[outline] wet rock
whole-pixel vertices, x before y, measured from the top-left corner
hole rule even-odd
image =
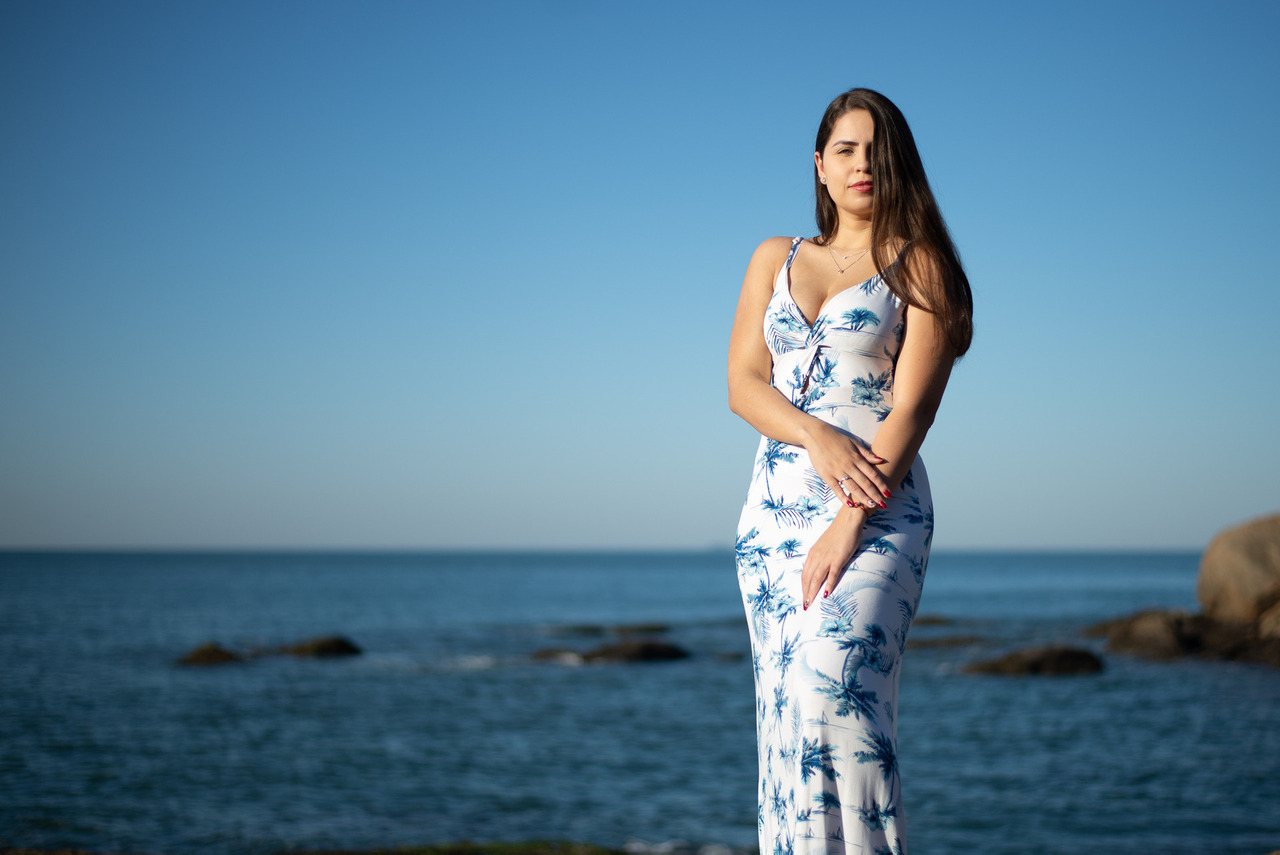
[[[578,636],[585,637],[599,637],[605,635],[606,629],[605,625],[587,624],[571,624],[547,627],[547,630],[550,634],[557,635]]]
[[[690,655],[687,650],[667,642],[652,640],[634,640],[601,646],[583,654],[584,661],[593,663],[670,661],[686,658]]]
[[[1280,639],[1280,602],[1270,608],[1260,616],[1257,624],[1258,634],[1260,638],[1269,639]]]
[[[997,658],[969,664],[961,669],[963,673],[1003,675],[1067,675],[1095,673],[1103,669],[1103,661],[1089,650],[1059,646],[1047,646],[1019,651]]]
[[[907,649],[916,649],[965,646],[981,643],[984,639],[980,636],[974,635],[959,635],[957,636],[944,636],[931,638],[915,639],[908,638]]]
[[[242,662],[246,661],[246,657],[222,647],[214,642],[208,642],[193,649],[178,660],[178,664],[193,666],[208,666]]]
[[[1187,655],[1190,651],[1181,625],[1189,615],[1185,612],[1153,609],[1094,625],[1086,630],[1086,635],[1106,637],[1108,651],[1137,655],[1157,659],[1169,659]]]
[[[534,651],[532,658],[537,661],[545,661],[574,666],[583,664],[584,659],[581,652],[566,648],[549,648]]]
[[[360,655],[363,651],[347,638],[340,636],[326,636],[305,641],[279,648],[277,652],[284,654],[302,657],[323,658],[329,658]]]
[[[1211,542],[1202,557],[1196,587],[1196,595],[1204,614],[1215,620],[1241,622],[1256,621],[1265,611],[1280,602],[1280,514],[1250,522],[1221,532]]]
[[[1217,620],[1203,614],[1191,614],[1178,610],[1147,610],[1135,614],[1098,624],[1086,630],[1086,634],[1105,637],[1107,651],[1135,655],[1153,659],[1171,659],[1187,656],[1268,664],[1280,668],[1280,638],[1261,635],[1261,623]]]

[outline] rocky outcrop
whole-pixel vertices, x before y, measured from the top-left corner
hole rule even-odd
[[[1216,620],[1232,622],[1256,622],[1263,613],[1280,602],[1280,514],[1250,522],[1221,532],[1212,541],[1202,556],[1196,588],[1196,596],[1205,615]]]
[[[1171,659],[1188,656],[1280,666],[1280,514],[1228,529],[1215,536],[1201,558],[1195,593],[1203,612],[1194,614],[1179,610],[1152,609],[1092,626],[1085,634],[1106,637],[1106,650],[1156,659]]]
[[[917,649],[970,646],[982,643],[985,639],[981,636],[973,635],[958,635],[954,636],[944,636],[920,639],[910,637],[907,643],[907,649]]]
[[[193,649],[178,660],[178,664],[193,666],[210,666],[241,662],[245,661],[246,657],[222,647],[214,642],[208,642]]]
[[[362,650],[348,639],[340,636],[325,636],[275,648],[261,649],[243,653],[232,651],[214,642],[208,642],[194,649],[179,659],[177,664],[204,666],[244,662],[264,656],[278,654],[316,658],[335,658],[362,654]]]
[[[664,641],[648,639],[644,640],[624,640],[617,643],[605,645],[583,652],[567,648],[550,648],[534,651],[532,659],[570,665],[612,663],[671,661],[687,658],[691,655],[686,649]]]
[[[1189,656],[1264,664],[1280,667],[1280,637],[1264,637],[1257,622],[1220,621],[1203,614],[1192,614],[1179,610],[1147,610],[1135,614],[1094,625],[1086,630],[1086,635],[1105,637],[1108,651],[1164,660]]]
[[[1102,660],[1089,650],[1060,646],[1047,646],[1018,651],[998,658],[968,664],[961,669],[962,673],[998,675],[1070,675],[1096,673],[1104,669]]]
[[[1186,636],[1182,630],[1184,620],[1190,615],[1182,611],[1152,609],[1139,612],[1133,615],[1107,621],[1085,629],[1085,636],[1106,638],[1108,651],[1136,655],[1156,659],[1171,659],[1187,655],[1190,651]]]
[[[1261,638],[1272,639],[1280,639],[1280,602],[1269,609],[1261,615],[1257,623],[1258,633]]]
[[[583,654],[579,651],[568,648],[547,648],[534,651],[531,657],[536,661],[554,662],[558,664],[574,666],[584,664]]]
[[[645,662],[677,660],[686,658],[690,655],[688,651],[676,645],[667,642],[654,640],[640,640],[638,641],[623,641],[616,644],[605,645],[586,652],[583,656],[584,661],[591,663],[602,662]]]
[[[360,655],[363,651],[347,638],[339,636],[325,636],[278,648],[277,652],[291,656],[318,658],[330,658]]]

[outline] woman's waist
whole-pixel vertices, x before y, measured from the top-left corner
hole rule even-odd
[[[841,433],[853,438],[865,447],[870,447],[891,411],[891,405],[885,402],[875,405],[870,405],[857,401],[841,400],[839,396],[824,395],[813,399],[797,402],[796,406],[807,414],[829,425]]]

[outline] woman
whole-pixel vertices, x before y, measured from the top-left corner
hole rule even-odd
[[[933,511],[925,469],[917,454],[940,403],[953,363],[967,350],[973,329],[970,287],[929,187],[908,123],[894,104],[874,90],[854,89],[833,100],[820,123],[814,151],[818,237],[772,238],[759,245],[747,269],[731,337],[728,372],[730,407],[763,434],[738,532],[737,567],[750,626],[756,682],[760,771],[759,820],[761,855],[820,852],[903,853],[906,848],[895,745],[899,662],[920,597],[933,529]]]

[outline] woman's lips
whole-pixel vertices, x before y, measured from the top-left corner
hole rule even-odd
[[[860,192],[870,192],[872,188],[872,182],[868,181],[861,181],[850,185],[853,190]]]

